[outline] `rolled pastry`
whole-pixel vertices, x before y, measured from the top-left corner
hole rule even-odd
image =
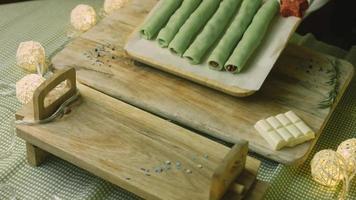
[[[222,70],[224,67],[224,65],[242,37],[247,28],[251,22],[257,11],[260,7],[262,3],[262,0],[243,0],[241,6],[231,24],[228,28],[226,32],[217,45],[209,57],[208,62],[211,69],[218,70]]]
[[[169,47],[172,53],[182,56],[186,50],[190,45],[198,34],[200,32],[207,22],[215,12],[219,6],[221,0],[203,0],[201,4],[199,6],[188,19],[181,28],[170,44]]]
[[[256,14],[251,23],[244,34],[242,39],[238,44],[234,51],[225,65],[226,70],[232,73],[237,73],[241,71],[250,57],[260,44],[262,41],[265,35],[272,20],[278,11],[279,9],[279,2],[276,0],[269,0],[263,4]]]
[[[212,45],[221,37],[223,33],[226,29],[226,27],[235,13],[236,13],[237,9],[241,2],[241,0],[225,0],[220,3],[218,10],[216,12],[208,22],[201,33],[197,37],[187,50],[183,56],[183,57],[188,59],[192,64],[199,64],[204,56]]]
[[[167,22],[174,12],[178,9],[181,4],[183,0],[161,0],[159,7],[153,15],[149,17],[149,19],[145,21],[145,22],[141,28],[140,32],[141,36],[142,37],[148,40],[150,40],[154,38],[162,28],[163,27],[165,26]]]
[[[157,40],[160,46],[164,48],[167,47],[182,26],[189,17],[196,9],[200,4],[202,0],[184,0],[182,4],[179,9],[175,12],[169,20],[166,26],[160,31],[158,35]]]

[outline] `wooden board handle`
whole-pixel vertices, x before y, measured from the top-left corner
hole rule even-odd
[[[231,184],[235,181],[237,176],[242,172],[245,167],[246,159],[248,151],[248,141],[241,141],[233,146],[233,147],[225,157],[220,165],[218,166],[213,175],[212,180],[210,191],[210,200],[216,200],[220,199],[225,193],[228,189]]]
[[[33,97],[34,119],[37,120],[41,120],[47,118],[53,114],[60,106],[62,104],[76,93],[76,73],[74,68],[68,68],[66,69],[60,70],[56,73],[50,78],[40,85],[35,91]],[[49,105],[45,107],[44,102],[45,98],[49,92],[53,90],[57,86],[61,83],[66,80],[70,87],[68,91],[53,102]]]

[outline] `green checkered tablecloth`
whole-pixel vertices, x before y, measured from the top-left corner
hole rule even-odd
[[[0,151],[7,149],[11,142],[11,135],[14,131],[12,123],[15,111],[19,109],[21,105],[16,99],[14,86],[15,82],[27,73],[15,66],[15,55],[18,44],[23,41],[32,40],[41,42],[49,55],[52,54],[70,40],[66,37],[69,26],[69,13],[77,4],[82,3],[92,5],[99,11],[103,0],[48,0],[44,1],[35,1],[4,5],[0,5],[0,94]],[[15,190],[18,200],[57,199],[74,200],[101,199],[140,199],[134,195],[56,157],[51,157],[43,166],[36,168],[32,168],[27,165],[25,159],[25,144],[23,140],[16,138],[16,144],[13,152],[10,157],[0,160],[0,185],[6,184]],[[264,162],[257,178],[272,183],[265,199],[337,199],[337,191],[319,185],[311,180],[309,163],[310,159],[304,165],[297,168],[287,167],[261,158]],[[337,108],[325,130],[313,151],[312,155],[319,150],[327,148],[336,148],[339,143],[348,138],[356,137],[356,80],[354,80]],[[303,37],[295,35],[291,41],[341,58],[356,61],[356,49],[349,52],[318,42],[310,35]],[[0,199],[9,199],[11,190],[7,188],[0,189]],[[350,199],[356,199],[356,189],[350,192]],[[356,187],[355,180],[352,187]]]

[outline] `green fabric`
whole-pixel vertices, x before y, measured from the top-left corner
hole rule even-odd
[[[140,32],[142,37],[149,40],[153,39],[166,24],[175,11],[179,8],[182,2],[182,0],[162,0],[158,3],[160,3],[159,7],[148,19],[144,24],[142,27]]]
[[[98,0],[48,0],[44,1],[35,1],[5,5],[0,5],[0,94],[0,123],[0,151],[4,151],[11,143],[11,134],[14,128],[11,124],[14,114],[21,106],[16,99],[14,92],[14,83],[27,73],[15,66],[15,56],[17,47],[20,42],[28,40],[35,40],[41,42],[49,55],[53,53],[68,41],[66,34],[69,28],[69,13],[78,3],[90,4],[98,10],[104,1]],[[16,190],[17,200],[55,200],[53,194],[63,200],[118,200],[122,199],[134,200],[140,198],[66,162],[53,156],[39,168],[32,168],[25,164],[25,142],[17,137],[15,149],[9,158],[0,161],[0,184],[7,184]],[[264,162],[259,172],[258,179],[271,182],[271,186],[265,199],[280,200],[288,199],[303,200],[312,199],[319,200],[335,198],[337,194],[333,190],[323,187],[311,180],[310,174],[309,159],[306,164],[297,169],[283,166],[271,161],[258,157]],[[348,138],[356,137],[356,80],[353,80],[351,86],[347,91],[331,118],[331,122],[327,124],[326,130],[322,134],[310,157],[317,151],[327,148],[336,148],[339,143]],[[294,36],[293,42],[343,58],[356,59],[356,50],[353,55],[334,47],[318,42],[309,35],[305,37]],[[9,190],[0,190],[0,200],[7,200],[9,196]],[[356,191],[353,189],[350,193],[350,199],[356,199]],[[352,188],[356,188],[355,180],[353,182]]]

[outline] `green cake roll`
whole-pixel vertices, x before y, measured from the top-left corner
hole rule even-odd
[[[183,57],[188,59],[192,64],[197,64],[201,63],[203,57],[214,43],[221,37],[227,26],[236,12],[242,0],[223,0],[220,4],[218,9],[208,22],[200,34],[196,38],[184,54]]]
[[[230,56],[240,40],[262,3],[262,0],[243,0],[240,8],[237,14],[228,28],[226,32],[219,42],[210,55],[208,59],[208,63],[210,68],[216,70],[222,70],[226,62]]]
[[[186,50],[190,45],[194,39],[202,29],[211,17],[215,12],[219,6],[221,0],[203,0],[199,6],[188,19],[181,28],[176,35],[169,45],[169,49],[170,49],[172,53],[182,56]]]
[[[159,33],[157,39],[160,46],[164,48],[167,47],[182,26],[189,17],[196,9],[200,4],[202,0],[184,0],[181,6],[180,7],[169,20],[167,24]]]
[[[232,73],[237,73],[241,71],[248,60],[260,44],[262,41],[265,35],[272,20],[278,11],[280,3],[276,0],[269,0],[263,4],[256,14],[251,23],[244,34],[241,40],[228,60],[225,65],[226,70]]]
[[[141,37],[146,38],[144,39],[150,40],[154,38],[158,33],[166,24],[169,19],[173,14],[180,6],[182,4],[183,0],[161,0],[159,7],[145,22],[142,27],[141,26],[140,33]]]

